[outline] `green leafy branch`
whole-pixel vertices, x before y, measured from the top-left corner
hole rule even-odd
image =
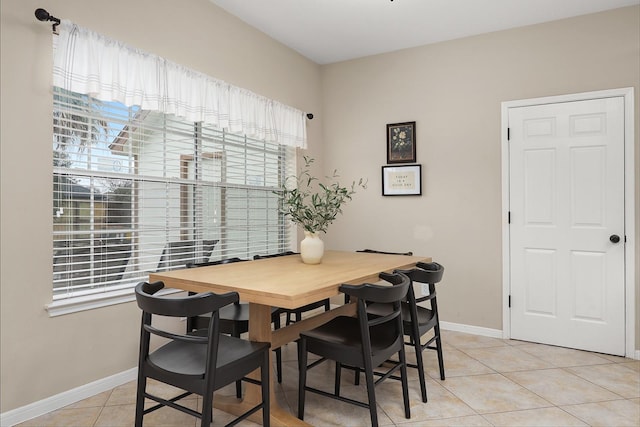
[[[299,225],[305,230],[312,233],[327,231],[328,227],[341,213],[343,204],[352,199],[358,187],[366,189],[367,182],[360,178],[357,182],[353,181],[349,187],[342,187],[336,179],[340,177],[335,169],[331,177],[326,177],[334,182],[325,185],[310,173],[310,167],[314,159],[304,156],[304,166],[298,176],[287,177],[279,193],[282,201],[281,212],[290,217],[293,222]],[[295,185],[290,184],[293,179]]]

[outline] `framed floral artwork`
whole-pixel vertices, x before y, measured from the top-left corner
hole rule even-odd
[[[387,164],[398,163],[416,163],[416,122],[405,122],[403,123],[387,124]]]

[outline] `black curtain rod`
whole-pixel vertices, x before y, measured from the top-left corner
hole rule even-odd
[[[53,16],[47,11],[43,8],[39,8],[35,10],[35,15],[38,20],[43,22],[47,22],[49,21],[53,22],[52,29],[55,34],[57,34],[57,26],[61,23],[60,19]],[[311,113],[307,113],[306,116],[310,121],[315,116]]]
[[[57,34],[57,26],[61,23],[60,19],[53,16],[48,13],[45,9],[39,8],[35,10],[35,14],[36,18],[40,21],[46,22],[49,21],[53,22],[52,29],[55,34]]]

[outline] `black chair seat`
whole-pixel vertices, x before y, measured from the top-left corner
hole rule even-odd
[[[416,306],[419,331],[420,331],[422,335],[435,326],[437,319],[433,310],[420,306]],[[406,302],[402,302],[402,315],[405,335],[412,335],[411,309],[411,305]],[[367,307],[367,312],[373,315],[382,316],[386,315],[391,312],[392,308],[387,304],[372,304]]]
[[[339,316],[320,326],[304,333],[307,340],[307,351],[334,360],[340,360],[343,364],[353,367],[364,368],[363,347],[359,326],[359,320],[353,317]],[[388,356],[387,349],[402,339],[395,334],[394,325],[385,324],[378,326],[374,326],[370,329],[371,341],[371,361],[374,366],[381,365]]]
[[[268,343],[253,342],[221,334],[219,338],[219,348],[215,367],[220,370],[216,376],[216,389],[247,375],[255,369],[255,357],[261,357],[260,352],[265,348],[270,348]],[[204,377],[206,371],[207,349],[206,345],[176,341],[172,341],[158,349],[150,355],[148,360],[156,369],[181,375],[199,377]],[[200,330],[197,335],[206,335],[207,330]],[[228,372],[234,375],[224,375]]]

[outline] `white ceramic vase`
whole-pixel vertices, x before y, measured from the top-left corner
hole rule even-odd
[[[324,243],[319,237],[318,233],[312,233],[308,231],[304,231],[305,237],[300,244],[301,260],[306,264],[318,264],[321,262],[324,252]]]

